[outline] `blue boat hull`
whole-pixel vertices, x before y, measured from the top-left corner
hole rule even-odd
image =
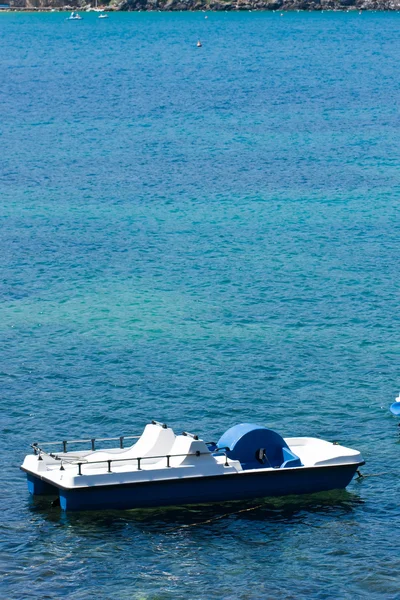
[[[156,507],[187,504],[222,502],[273,496],[304,494],[345,488],[349,484],[360,464],[342,466],[277,470],[265,472],[236,474],[230,475],[182,479],[110,486],[100,486],[75,489],[59,489],[60,505],[63,510],[73,511],[80,510],[126,509]]]

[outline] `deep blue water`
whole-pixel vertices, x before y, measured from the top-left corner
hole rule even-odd
[[[1,260],[0,365],[1,455],[0,595],[7,599],[40,598],[165,600],[178,598],[223,599],[400,599],[398,535],[400,477],[397,423],[386,410],[399,390],[399,159],[399,14],[291,14],[253,13],[232,14],[115,14],[103,22],[90,13],[80,23],[65,22],[65,14],[0,14],[0,130]],[[136,433],[153,417],[212,439],[237,422],[253,421],[273,427],[283,435],[317,435],[361,450],[367,462],[362,472],[376,476],[353,482],[345,492],[217,506],[69,515],[29,498],[20,465],[32,441]]]

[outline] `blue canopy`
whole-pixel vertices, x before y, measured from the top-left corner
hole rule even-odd
[[[225,432],[217,443],[217,449],[223,449],[227,448],[226,453],[228,457],[233,460],[239,460],[244,469],[250,469],[271,467],[277,468],[301,466],[301,461],[290,449],[282,437],[277,433],[265,427],[248,423],[242,423],[231,428]]]

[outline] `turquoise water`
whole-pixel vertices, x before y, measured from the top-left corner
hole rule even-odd
[[[6,598],[104,598],[162,600],[179,598],[250,599],[400,599],[398,538],[399,502],[399,446],[396,420],[386,410],[399,390],[399,142],[399,14],[208,14],[139,14],[116,14],[101,22],[91,13],[78,23],[65,22],[65,14],[0,14],[1,278],[2,282],[0,363],[1,379],[1,595]],[[217,506],[66,515],[42,501],[30,499],[19,467],[32,441],[137,433],[152,417],[214,439],[235,422],[254,421],[277,429],[282,435],[315,435],[360,449],[367,461],[363,473],[376,476],[353,482],[345,492]]]

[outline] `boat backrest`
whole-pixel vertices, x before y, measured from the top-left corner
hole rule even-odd
[[[175,467],[192,464],[201,466],[205,461],[215,463],[215,460],[208,448],[203,440],[196,440],[191,436],[177,435],[175,441],[170,451],[166,453],[170,455],[169,463],[170,467]],[[166,459],[163,459],[156,465],[162,468],[166,467],[167,463]],[[195,454],[199,452],[199,456]]]
[[[176,437],[172,429],[158,424],[147,424],[142,434],[135,444],[126,449],[116,451],[98,450],[84,457],[87,462],[93,462],[107,460],[125,459],[151,457],[159,457],[168,454],[174,444]]]
[[[156,456],[162,456],[168,453],[174,444],[176,437],[172,429],[158,424],[150,424],[146,426],[142,435],[134,446],[135,457]]]

